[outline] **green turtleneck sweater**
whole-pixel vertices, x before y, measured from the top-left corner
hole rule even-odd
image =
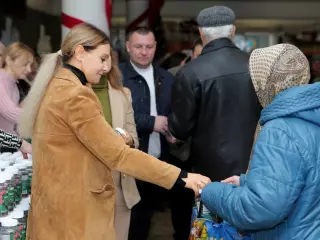
[[[112,115],[110,101],[108,88],[108,80],[106,76],[105,76],[101,78],[99,84],[92,85],[92,88],[95,93],[99,99],[101,103],[105,119],[111,126],[112,124]]]

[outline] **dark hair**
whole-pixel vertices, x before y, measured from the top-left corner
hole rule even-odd
[[[195,40],[192,47],[192,52],[194,52],[195,48],[200,45],[200,46],[204,46],[203,45],[201,38],[199,38]]]
[[[141,35],[149,35],[147,34],[152,33],[154,36],[154,33],[152,29],[148,27],[136,27],[134,28],[127,33],[127,39],[129,40],[134,33],[137,33]]]
[[[174,67],[179,66],[183,60],[184,60],[188,57],[185,53],[181,52],[174,52],[162,62],[161,67],[167,70]]]

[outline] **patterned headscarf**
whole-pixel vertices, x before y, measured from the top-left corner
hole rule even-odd
[[[296,47],[290,44],[279,44],[273,46],[254,50],[250,56],[249,65],[252,82],[260,103],[263,108],[269,105],[278,94],[294,86],[302,85],[308,83],[310,78],[310,72],[309,63],[305,55]],[[261,125],[258,123],[255,135],[254,142],[255,142],[261,130]]]
[[[288,44],[280,44],[273,46],[254,50],[251,55],[249,63],[250,73],[254,87],[262,107],[265,107],[270,104],[275,97],[281,92],[291,87],[309,83],[310,76],[309,62],[303,53],[295,46]]]

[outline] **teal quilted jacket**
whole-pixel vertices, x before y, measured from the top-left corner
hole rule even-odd
[[[231,224],[240,229],[252,231],[252,240],[320,240],[320,83],[291,88],[278,95],[269,106],[262,111],[261,118],[262,130],[255,144],[249,174],[241,176],[241,183],[239,187],[216,182],[210,184],[203,190],[201,198],[205,205],[211,212],[216,213]]]

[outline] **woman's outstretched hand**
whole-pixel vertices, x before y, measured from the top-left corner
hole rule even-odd
[[[196,196],[199,196],[199,190],[202,190],[207,184],[211,183],[211,180],[207,177],[203,176],[199,174],[188,173],[188,177],[186,178],[182,178],[182,180],[186,182],[186,186],[185,187],[193,190]]]

